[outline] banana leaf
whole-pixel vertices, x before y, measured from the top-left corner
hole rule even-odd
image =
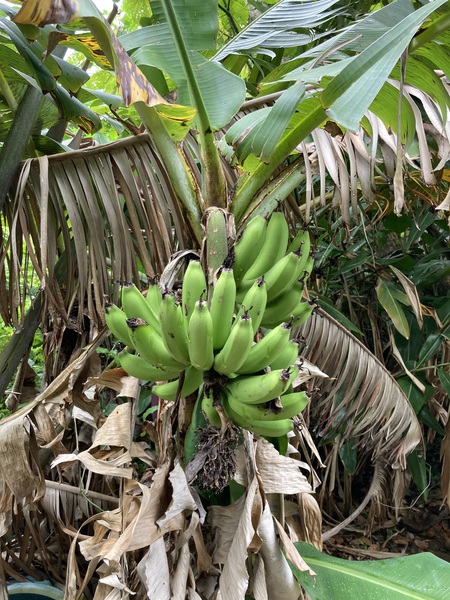
[[[314,580],[308,572],[291,567],[312,600],[326,599],[345,600],[352,598],[366,598],[372,600],[403,600],[407,599],[422,600],[446,600],[450,586],[450,564],[429,553],[377,561],[349,561],[329,556],[323,553],[306,543],[296,543],[295,545],[305,562],[317,573]]]

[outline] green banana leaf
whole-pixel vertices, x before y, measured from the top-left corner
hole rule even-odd
[[[159,22],[121,37],[120,41],[140,67],[150,66],[158,68],[167,73],[177,85],[178,102],[195,107],[204,126],[217,130],[226,125],[238,110],[245,98],[245,83],[241,78],[228,71],[219,63],[207,60],[198,50],[215,49],[218,29],[217,2],[200,0],[188,3],[178,1],[172,3],[173,13],[164,9],[168,2],[159,0],[152,3],[152,11]],[[194,12],[196,19],[191,19]],[[222,101],[225,96],[227,101]]]
[[[273,82],[282,77],[286,80],[296,80],[305,77],[309,78],[304,82],[316,83],[324,76],[336,76],[353,59],[354,55],[362,52],[390,30],[394,26],[400,22],[413,12],[413,7],[410,0],[398,0],[398,1],[390,3],[341,31],[334,36],[330,36],[323,42],[309,49],[292,61],[288,62],[276,69],[266,78],[266,82]],[[304,64],[297,68],[297,58],[303,59]],[[349,59],[344,58],[344,54],[349,54]],[[323,57],[327,56],[326,65]],[[316,63],[323,65],[315,67]]]
[[[85,72],[60,59],[49,57],[44,65],[40,58],[43,52],[42,46],[37,42],[30,44],[16,24],[0,16],[0,29],[10,38],[17,50],[17,53],[7,46],[6,42],[0,43],[0,56],[10,68],[3,70],[4,78],[11,88],[20,81],[25,81],[34,87],[50,94],[58,107],[59,113],[53,123],[46,121],[45,126],[49,127],[59,118],[69,119],[87,131],[92,132],[100,129],[101,125],[100,119],[96,114],[68,93],[78,90],[88,76]],[[59,79],[57,83],[53,70]]]
[[[276,146],[282,137],[299,103],[304,96],[305,88],[302,83],[297,83],[286,90],[276,102],[265,119],[260,123],[258,128],[254,129],[251,136],[247,136],[251,141],[251,151],[264,162],[268,162],[272,156]]]
[[[390,74],[415,34],[427,17],[428,17],[448,0],[435,0],[422,7],[410,14],[384,34],[353,59],[327,86],[321,95],[322,101],[330,117],[351,130],[355,130],[364,114]]]
[[[295,545],[301,556],[316,574],[315,582],[307,572],[301,572],[291,565],[293,571],[312,600],[344,600],[353,599],[376,600],[447,600],[450,587],[450,564],[430,553],[426,553],[398,558],[376,561],[348,561],[326,555],[307,543],[296,543]]]
[[[330,8],[338,4],[337,0],[281,0],[255,19],[235,37],[222,47],[213,59],[219,62],[231,54],[256,49],[260,51],[264,48],[284,48],[301,46],[311,41],[310,30],[324,23],[341,12],[342,8]]]

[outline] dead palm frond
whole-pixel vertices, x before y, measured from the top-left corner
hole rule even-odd
[[[350,440],[359,451],[396,468],[406,469],[406,457],[422,440],[419,423],[412,407],[407,398],[392,376],[377,358],[358,340],[341,325],[321,309],[317,309],[300,330],[306,342],[301,355],[328,375],[330,379],[313,380],[313,385],[318,385],[319,393],[312,401],[311,410],[319,437],[326,438],[338,433],[339,444],[342,445]]]

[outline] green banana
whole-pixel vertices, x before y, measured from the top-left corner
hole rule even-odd
[[[156,278],[150,278],[148,283],[148,287],[145,298],[147,303],[152,311],[156,317],[159,317],[160,306],[162,299],[162,292],[157,282]]]
[[[299,278],[302,282],[306,281],[309,277],[313,269],[314,265],[314,255],[311,254],[307,256],[305,263],[302,267],[302,271]]]
[[[281,257],[285,255],[289,237],[289,231],[287,222],[283,213],[279,212],[273,212],[268,222],[264,244],[252,265],[244,275],[244,279],[254,279],[266,273]]]
[[[291,327],[289,323],[282,323],[271,331],[255,344],[251,348],[244,362],[240,368],[235,371],[239,374],[246,374],[255,373],[263,369],[269,365],[273,359],[289,341]]]
[[[272,356],[272,360],[269,365],[272,370],[281,369],[286,369],[295,364],[298,357],[298,353],[299,351],[297,342],[293,340],[289,340],[289,341],[278,353],[274,352]]]
[[[236,284],[238,287],[245,274],[253,264],[264,244],[266,235],[267,225],[267,219],[258,215],[251,219],[236,242],[234,248],[234,261],[233,268]]]
[[[309,234],[306,234],[300,248],[296,251],[300,257],[299,266],[298,264],[299,273],[298,278],[303,281],[308,277],[313,267],[314,263],[314,253],[312,252]],[[306,271],[307,275],[304,275]]]
[[[213,346],[214,350],[220,350],[224,345],[229,335],[232,325],[235,305],[236,293],[236,285],[232,269],[223,268],[217,281],[214,287],[210,304],[210,311],[213,324]]]
[[[271,267],[264,276],[267,286],[268,303],[283,295],[291,286],[303,273],[303,260],[295,251],[286,255]]]
[[[311,242],[309,233],[306,228],[302,228],[297,234],[294,239],[291,243],[288,248],[288,252],[292,252],[301,251],[299,252],[303,257],[303,255],[307,256],[309,254],[311,247]]]
[[[255,334],[259,328],[264,315],[267,303],[267,286],[263,276],[255,281],[245,295],[242,301],[241,306],[237,314],[236,319],[237,320],[244,314],[248,314],[252,319],[253,334]]]
[[[230,392],[237,400],[249,404],[262,404],[271,400],[282,394],[286,390],[292,379],[298,372],[298,366],[291,369],[280,369],[259,375],[240,376],[228,382],[225,386],[225,390]]]
[[[227,417],[233,421],[236,425],[260,435],[270,437],[278,437],[284,435],[292,430],[293,426],[293,421],[286,418],[274,421],[270,421],[263,419],[253,419],[251,420],[236,412],[230,405],[230,398],[228,394],[226,394],[223,399],[223,406]]]
[[[299,304],[292,312],[293,322],[292,321],[293,326],[298,327],[306,322],[313,312],[317,305],[313,302],[309,301],[304,301]]]
[[[287,291],[286,289],[283,295],[268,303],[264,312],[261,322],[261,326],[269,328],[274,327],[284,321],[289,321],[292,313],[300,303],[303,293],[304,287],[302,283],[295,281]]]
[[[253,335],[252,320],[250,316],[244,313],[235,322],[231,330],[227,340],[222,349],[216,356],[214,360],[214,370],[222,374],[228,375],[236,371],[241,367],[249,353],[252,345]]]
[[[272,411],[265,405],[251,405],[237,401],[231,393],[227,393],[227,400],[230,407],[234,412],[240,415],[250,423],[261,420],[268,421],[278,421],[296,416],[305,408],[309,401],[309,397],[305,391],[300,391],[287,394],[281,396],[282,410],[277,413]]]
[[[165,345],[161,337],[151,326],[141,319],[127,319],[127,323],[131,331],[131,338],[138,353],[148,362],[160,368],[174,370],[178,369],[178,373],[185,369],[187,363],[182,363],[174,358]]]
[[[202,295],[206,294],[207,286],[205,275],[200,261],[195,260],[189,262],[184,275],[182,290],[182,307],[188,323],[194,311],[195,303],[199,300]]]
[[[208,371],[213,365],[214,360],[213,343],[213,324],[210,312],[206,301],[201,299],[195,302],[195,307],[188,324],[188,344],[189,358],[192,365],[197,369],[201,371]]]
[[[287,434],[293,429],[293,421],[288,418],[276,421],[268,421],[264,419],[257,421],[252,421],[251,426],[251,431],[256,434],[264,437],[277,438]]]
[[[185,317],[182,311],[181,305],[176,304],[174,295],[168,293],[163,296],[160,306],[159,318],[161,325],[161,337],[166,347],[175,359],[187,365],[190,361],[188,347],[188,339],[185,324]]]
[[[172,379],[179,376],[179,370],[167,370],[159,368],[149,363],[143,357],[133,354],[132,354],[125,350],[124,350],[118,354],[118,359],[123,369],[130,375],[144,381],[163,381]]]
[[[243,280],[239,285],[239,287],[237,287],[236,294],[236,303],[238,306],[242,305],[243,300],[245,296],[248,292],[254,283],[256,281],[252,279],[253,280]]]
[[[122,305],[124,311],[128,319],[132,319],[137,318],[145,320],[150,325],[159,333],[160,331],[160,327],[159,318],[156,316],[144,297],[137,287],[133,283],[123,286],[121,295]]]
[[[209,423],[215,427],[221,427],[222,423],[219,415],[215,407],[214,408],[212,393],[204,393],[201,406],[203,412],[204,412]]]
[[[129,329],[126,320],[127,318],[124,312],[116,305],[112,304],[112,305],[107,306],[105,316],[106,323],[111,333],[120,341],[127,346],[134,348],[131,338]]]
[[[280,399],[281,399],[282,406],[286,417],[293,416],[300,414],[305,408],[309,402],[311,396],[308,392],[302,391],[297,391],[283,394]],[[294,409],[298,412],[293,413]]]
[[[180,392],[179,391],[180,379],[166,383],[154,385],[152,388],[152,392],[164,400],[171,401],[176,401],[179,392],[179,397],[187,397],[196,391],[203,384],[203,373],[191,366],[186,369],[184,376],[184,380]]]

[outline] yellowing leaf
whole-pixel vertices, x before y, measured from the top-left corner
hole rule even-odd
[[[110,62],[109,62],[95,37],[89,33],[76,35],[53,31],[49,36],[49,40],[48,44],[50,48],[54,47],[58,44],[69,47],[84,54],[89,60],[102,68],[109,69],[113,68]]]
[[[51,23],[66,23],[78,17],[79,6],[78,2],[74,1],[66,3],[58,2],[51,0],[25,0],[18,14],[14,17],[14,21],[19,24],[32,24],[41,27]]]
[[[190,125],[196,114],[195,108],[178,105],[168,105],[159,105],[156,109],[157,112],[162,119],[167,130],[172,139],[176,142],[182,141],[190,129]]]
[[[150,106],[154,106],[158,104],[167,104],[167,102],[149,82],[127,53],[115,35],[110,25],[103,17],[91,0],[73,0],[63,7],[53,0],[26,0],[23,4],[21,9],[13,20],[17,23],[43,26],[50,23],[67,23],[77,18],[82,17],[92,33],[97,43],[98,49],[94,47],[91,39],[90,43],[93,51],[98,52],[100,48],[106,59],[115,70],[118,84],[125,105],[129,106],[135,102],[140,101],[144,102]]]

